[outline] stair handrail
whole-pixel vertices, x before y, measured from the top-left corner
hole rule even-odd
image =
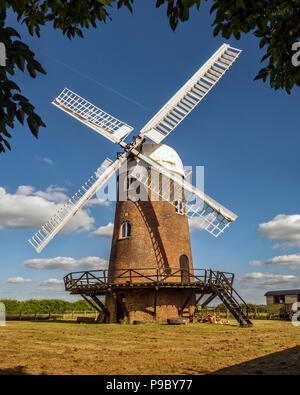
[[[238,293],[233,287],[230,283],[226,277],[223,272],[217,272],[220,278],[221,277],[223,279],[230,288],[231,290],[231,297],[233,298],[234,302],[238,304],[242,311],[242,307],[240,303],[237,298],[232,294],[234,293],[239,298],[246,309],[246,315],[248,319],[250,309],[246,302],[245,301]],[[220,281],[219,281],[221,285],[225,288],[223,283]]]

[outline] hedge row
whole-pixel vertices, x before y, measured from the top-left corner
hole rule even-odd
[[[21,301],[10,299],[2,299],[0,302],[4,303],[6,310],[7,314],[20,312],[25,313],[29,313],[46,314],[50,312],[54,314],[62,314],[66,311],[72,311],[70,310],[81,311],[93,311],[93,308],[84,300],[74,302],[70,302],[61,300],[52,299],[38,300],[32,299],[25,301]]]

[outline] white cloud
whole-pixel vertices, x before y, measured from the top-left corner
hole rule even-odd
[[[98,197],[96,198],[90,199],[86,204],[87,207],[98,205],[108,206],[110,205],[110,201],[102,199],[99,199]]]
[[[269,259],[265,261],[253,261],[249,263],[254,266],[271,265],[283,266],[287,266],[291,269],[296,270],[300,270],[300,253],[296,253],[298,254],[293,254],[277,256]]]
[[[209,224],[205,221],[204,217],[205,218],[211,223],[213,223],[214,222],[216,218],[216,214],[214,213],[210,213],[203,217],[200,216],[196,217],[189,217],[189,228],[191,232],[195,230],[203,230]]]
[[[90,270],[95,269],[104,270],[108,268],[108,261],[104,259],[97,257],[88,257],[82,258],[77,260],[71,257],[56,257],[54,258],[38,258],[24,261],[24,265],[29,268],[45,270],[53,270],[57,269],[67,271],[65,270],[82,269],[88,269]]]
[[[111,238],[113,234],[114,224],[110,222],[107,225],[103,226],[101,226],[92,233],[99,236]]]
[[[273,248],[284,250],[300,247],[300,214],[289,215],[279,214],[270,221],[259,225],[258,233],[267,239],[276,239],[284,242],[274,244]],[[257,266],[269,265],[280,266],[285,266],[293,270],[300,270],[300,253],[293,254],[289,254],[277,256],[263,261],[256,260],[249,263],[250,265]]]
[[[263,266],[264,263],[261,261],[256,260],[254,261],[250,261],[249,264],[253,266]]]
[[[54,278],[50,278],[50,279],[39,282],[38,285],[43,286],[60,285],[64,283],[63,280],[61,280]]]
[[[22,195],[26,196],[32,194],[34,192],[35,188],[31,186],[22,185],[18,187],[16,193],[18,195]]]
[[[262,236],[268,239],[276,239],[285,241],[300,242],[300,214],[288,215],[281,214],[274,217],[271,221],[264,223],[260,224],[258,231]]]
[[[54,165],[53,159],[52,161],[50,158],[42,158],[41,160],[46,163],[50,165]]]
[[[53,186],[48,187],[45,191],[36,191],[33,186],[18,186],[16,194],[10,194],[2,187],[0,187],[0,228],[22,229],[27,228],[38,228],[44,223],[57,211],[61,204],[68,200],[65,189]],[[68,233],[75,231],[89,231],[93,228],[94,219],[88,210],[80,210],[66,225],[62,231]]]
[[[25,283],[32,282],[32,280],[30,279],[25,279],[22,277],[14,277],[10,278],[6,281],[9,283]]]
[[[293,275],[285,275],[274,273],[251,272],[253,273],[248,273],[237,279],[244,283],[248,283],[249,287],[260,288],[273,287],[275,286],[280,287],[288,285],[295,284],[295,287],[299,285],[300,278]]]
[[[56,293],[56,294],[65,293],[65,290],[63,285],[64,283],[64,281],[59,279],[54,278],[50,278],[47,280],[41,281],[38,283],[39,289],[39,290],[51,292],[51,294]]]
[[[296,248],[300,247],[300,241],[296,241],[292,242],[289,242],[277,243],[271,248],[283,250],[287,250]]]
[[[32,192],[33,195],[38,196],[46,200],[52,201],[58,203],[64,203],[69,199],[67,193],[66,195],[67,189],[65,188],[51,185],[44,191],[35,191],[34,193],[34,188]],[[17,191],[17,193],[20,188],[20,186]]]

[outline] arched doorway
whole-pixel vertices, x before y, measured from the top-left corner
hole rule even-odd
[[[189,261],[187,256],[185,255],[181,255],[180,258],[181,279],[182,284],[186,284],[190,282],[189,267]]]

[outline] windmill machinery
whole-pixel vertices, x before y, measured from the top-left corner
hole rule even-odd
[[[201,226],[217,238],[237,217],[236,215],[188,182],[186,178],[180,176],[149,156],[141,152],[141,148],[147,138],[159,145],[203,99],[217,83],[238,57],[241,51],[224,43],[209,59],[152,118],[128,144],[124,140],[133,131],[132,127],[110,115],[73,92],[66,88],[54,99],[53,104],[113,142],[118,144],[124,149],[116,160],[105,159],[99,168],[75,194],[72,198],[63,205],[28,241],[35,249],[39,253],[64,226],[113,175],[130,156],[135,156],[159,173],[168,178],[172,182],[173,188],[184,191],[183,211],[188,217],[197,218],[201,221]],[[135,179],[156,193],[160,193],[145,174],[141,174],[137,171],[131,174]],[[161,193],[160,197],[174,206],[174,201],[170,198],[170,194]]]

